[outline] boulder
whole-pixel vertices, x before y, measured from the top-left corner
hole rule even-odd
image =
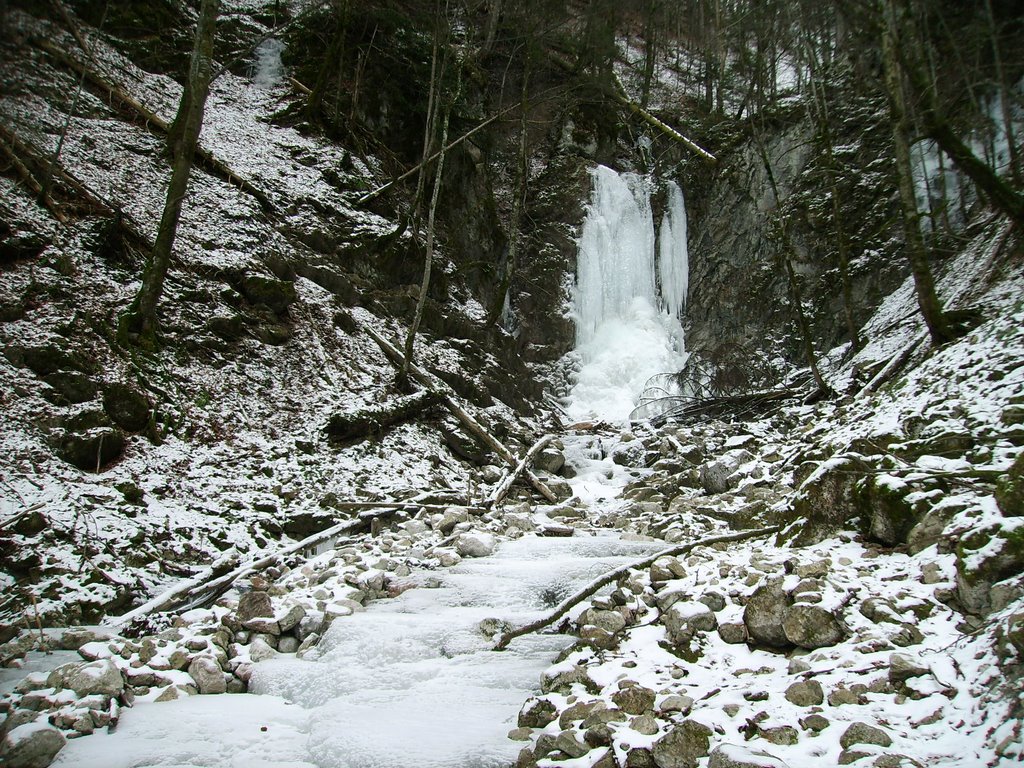
[[[1002,513],[1006,517],[1024,517],[1024,451],[1017,456],[1007,473],[998,479],[995,492],[996,503]]]
[[[286,312],[290,304],[296,300],[296,292],[294,283],[258,275],[247,275],[241,280],[240,291],[251,304],[265,306],[273,312],[280,315]]]
[[[483,557],[491,555],[494,551],[496,546],[496,540],[493,535],[486,533],[476,533],[468,533],[459,535],[455,543],[455,547],[458,554],[463,557]]]
[[[53,670],[47,678],[47,685],[55,688],[72,690],[81,697],[97,694],[101,696],[112,697],[120,695],[124,689],[124,680],[121,672],[110,658],[104,658],[92,662],[67,664]]]
[[[712,610],[702,602],[675,602],[662,616],[662,620],[669,634],[670,641],[674,644],[681,644],[691,639],[699,632],[714,631],[717,627],[717,620]]]
[[[565,456],[562,451],[549,447],[542,450],[535,459],[535,466],[540,469],[551,474],[558,474],[562,469],[565,464]]]
[[[744,464],[753,460],[754,456],[747,450],[741,448],[728,451],[716,459],[700,466],[700,483],[707,494],[720,494],[737,487],[739,478],[735,476],[738,469]]]
[[[956,584],[961,603],[970,613],[983,614],[991,610],[991,585],[1002,580],[1024,573],[1024,518],[1012,517],[972,531],[960,537],[956,550]]]
[[[903,683],[912,678],[930,674],[930,668],[919,659],[904,653],[892,653],[889,659],[889,670],[888,677],[890,682],[894,684]]]
[[[785,691],[785,698],[789,701],[797,706],[804,707],[817,706],[823,704],[824,700],[824,692],[820,683],[814,680],[808,680],[791,684]]]
[[[891,746],[892,740],[886,732],[879,728],[863,722],[853,722],[840,737],[840,744],[845,750],[856,744],[866,744],[887,747]]]
[[[104,387],[103,400],[103,408],[112,421],[121,428],[129,432],[137,432],[145,429],[149,423],[152,405],[146,395],[135,388],[121,383],[113,383]]]
[[[543,728],[556,719],[558,715],[555,705],[550,700],[539,698],[529,698],[519,712],[517,724],[519,727],[536,728]]]
[[[719,744],[711,751],[708,768],[789,768],[785,762],[767,752],[730,744]]]
[[[633,715],[640,715],[652,710],[656,696],[654,690],[638,685],[633,685],[614,692],[611,697],[614,704],[624,712]]]
[[[832,646],[840,642],[845,637],[845,631],[837,618],[830,612],[816,605],[797,604],[785,608],[782,627],[785,638],[792,644],[805,649],[813,649]]]
[[[236,619],[240,624],[258,617],[273,618],[274,614],[269,594],[261,590],[253,590],[243,594],[240,598],[236,612]]]
[[[96,396],[98,389],[93,380],[84,374],[72,371],[57,371],[42,378],[53,390],[48,394],[44,393],[48,400],[58,405],[76,404],[90,401]]]
[[[8,732],[3,742],[1,755],[3,765],[9,768],[45,768],[50,765],[58,753],[66,743],[66,739],[58,729],[46,723],[37,721],[21,725]]]
[[[712,730],[700,722],[688,719],[673,727],[667,734],[656,741],[652,749],[654,762],[658,768],[697,768],[699,760],[708,755]]]
[[[800,486],[792,505],[790,519],[801,522],[791,543],[797,547],[807,546],[818,543],[844,527],[846,523],[860,513],[854,498],[854,487],[868,467],[862,460],[853,458],[836,458],[817,464]]]
[[[195,682],[200,694],[221,694],[226,692],[226,683],[223,672],[220,666],[211,656],[196,656],[188,667],[188,673]]]
[[[755,643],[771,647],[786,647],[791,643],[783,629],[783,620],[790,602],[781,585],[781,580],[775,579],[759,587],[748,600],[743,613],[743,621],[750,639]]]

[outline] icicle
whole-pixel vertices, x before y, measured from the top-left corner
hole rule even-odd
[[[687,224],[683,194],[679,186],[671,180],[668,184],[668,204],[662,220],[659,236],[659,263],[660,287],[664,307],[670,316],[681,322],[686,305],[688,286],[688,261]]]

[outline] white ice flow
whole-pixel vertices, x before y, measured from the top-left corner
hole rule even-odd
[[[653,182],[648,178],[599,166],[593,170],[593,194],[580,236],[573,310],[577,331],[575,352],[579,367],[568,398],[567,413],[574,420],[598,418],[623,423],[635,406],[646,381],[656,374],[679,371],[685,360],[681,319],[686,300],[688,269],[685,210],[682,192],[676,183],[668,183],[668,201],[657,239],[650,199]]]
[[[523,701],[537,690],[540,674],[572,638],[559,635],[532,635],[515,640],[507,651],[495,653],[476,627],[483,618],[496,617],[517,624],[533,620],[591,579],[657,548],[651,543],[624,542],[612,535],[524,539],[504,542],[493,557],[465,560],[454,568],[420,574],[415,579],[440,578],[441,587],[410,589],[396,598],[372,603],[366,612],[335,621],[322,643],[317,661],[282,657],[257,665],[252,684],[253,696],[198,696],[163,704],[143,704],[125,713],[116,732],[74,740],[61,752],[56,765],[80,768],[128,768],[138,766],[286,766],[290,768],[496,768],[513,763],[522,744],[507,739]]]

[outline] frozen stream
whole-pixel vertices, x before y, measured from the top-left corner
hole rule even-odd
[[[526,538],[503,542],[493,557],[465,560],[456,567],[413,574],[420,586],[393,599],[374,602],[366,612],[335,621],[322,643],[318,660],[284,657],[259,664],[251,686],[257,696],[199,696],[162,704],[143,704],[126,713],[116,732],[70,741],[55,765],[105,768],[153,766],[275,766],[335,768],[432,768],[502,766],[514,762],[521,744],[506,739],[524,700],[537,690],[540,675],[570,638],[563,636],[529,636],[516,640],[507,652],[494,653],[476,627],[483,618],[498,617],[516,624],[529,621],[602,572],[653,551],[659,544],[620,541],[616,535],[582,536],[567,538]],[[435,589],[425,586],[431,577],[441,582]]]

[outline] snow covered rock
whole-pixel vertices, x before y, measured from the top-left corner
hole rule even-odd
[[[765,751],[751,749],[741,746],[729,744],[719,744],[711,751],[708,768],[789,768],[785,762]]]
[[[654,744],[652,751],[655,764],[660,768],[697,768],[700,758],[707,756],[710,745],[711,729],[699,722],[689,719],[675,726]]]
[[[930,674],[930,669],[921,660],[907,654],[899,653],[892,653],[889,659],[889,681],[895,684],[903,683],[912,678]]]
[[[624,712],[633,715],[640,715],[652,710],[656,696],[653,690],[633,683],[613,693],[611,697],[615,705]],[[625,683],[630,681],[622,681]]]
[[[467,557],[484,557],[490,555],[494,552],[496,545],[496,540],[493,535],[485,533],[474,533],[461,534],[457,539],[455,544],[456,550],[460,556]]]
[[[662,616],[662,620],[668,630],[670,642],[677,645],[689,641],[699,632],[708,632],[717,629],[717,619],[711,609],[702,602],[680,602],[674,603]]]
[[[47,682],[50,687],[70,689],[82,697],[96,694],[110,697],[120,695],[124,688],[124,680],[120,671],[111,659],[102,659],[93,662],[68,664],[57,668],[50,673]]]
[[[237,621],[242,624],[254,618],[272,618],[274,614],[270,598],[267,592],[260,590],[254,590],[241,595],[236,613]]]
[[[4,739],[2,752],[3,764],[9,768],[47,768],[66,743],[66,739],[56,727],[40,722],[33,722],[21,725],[11,730]]]
[[[226,692],[226,682],[220,666],[214,659],[208,656],[196,656],[189,666],[188,673],[195,682],[200,694],[220,694]]]
[[[709,494],[717,494],[724,493],[736,487],[739,480],[736,473],[742,465],[753,460],[754,456],[749,451],[742,449],[733,449],[720,456],[719,458],[704,464],[700,467],[700,479],[705,492]]]
[[[785,698],[796,706],[807,707],[821,705],[824,701],[824,693],[821,684],[814,680],[807,680],[794,683],[789,686],[785,692]]]
[[[744,609],[743,620],[749,636],[755,643],[773,647],[786,647],[791,643],[783,629],[783,621],[789,602],[780,580],[772,580],[758,588],[749,599]]]
[[[557,712],[555,706],[550,700],[542,698],[530,698],[523,706],[519,713],[517,723],[518,727],[537,728],[543,728],[557,718]]]
[[[840,737],[840,744],[845,750],[857,744],[875,745],[885,747],[891,746],[893,740],[886,732],[879,728],[863,722],[853,722]]]
[[[785,638],[788,642],[801,648],[812,649],[832,646],[840,642],[845,635],[844,629],[836,617],[830,612],[818,606],[799,603],[786,608],[783,617],[782,627]]]

